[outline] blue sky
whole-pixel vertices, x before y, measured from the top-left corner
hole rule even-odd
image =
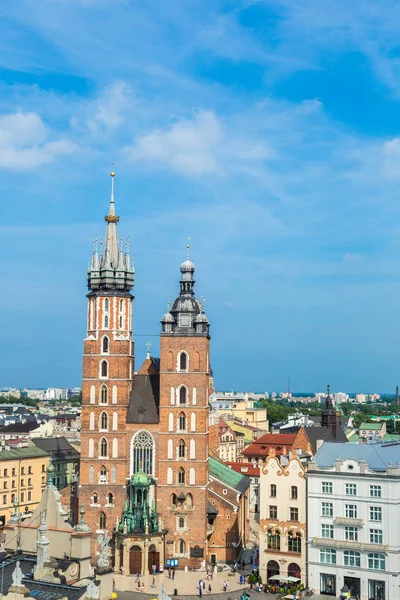
[[[138,364],[143,359],[148,335],[155,355],[160,321],[168,297],[177,295],[180,264],[189,235],[196,269],[197,294],[206,297],[206,311],[212,324],[212,359],[217,389],[285,390],[289,374],[295,391],[324,389],[327,382],[336,391],[391,391],[399,381],[400,230],[400,5],[393,0],[369,1],[314,0],[202,1],[169,2],[165,0],[19,0],[2,5],[0,25],[0,177],[1,193],[0,246],[2,328],[0,385],[31,386],[79,386],[86,311],[86,267],[94,235],[104,235],[104,216],[108,205],[110,164],[115,160],[117,209],[122,234],[129,235],[136,266],[135,332]]]

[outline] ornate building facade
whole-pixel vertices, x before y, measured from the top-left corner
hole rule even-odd
[[[160,358],[152,357],[149,352],[138,372],[134,374],[134,348],[132,336],[132,293],[134,273],[129,254],[118,248],[117,221],[114,205],[113,185],[109,213],[106,217],[107,228],[103,254],[99,256],[95,247],[89,270],[88,319],[87,336],[84,343],[82,421],[81,496],[87,507],[87,521],[95,533],[118,531],[115,553],[115,565],[128,564],[130,569],[142,564],[143,570],[150,569],[149,560],[178,559],[179,567],[196,567],[210,559],[211,537],[217,535],[216,527],[209,524],[219,522],[225,532],[223,518],[216,519],[216,510],[210,501],[209,442],[209,394],[213,392],[213,378],[210,363],[210,326],[202,304],[195,296],[194,265],[188,256],[181,266],[180,291],[171,308],[161,319]],[[128,532],[132,518],[127,514],[125,504],[132,488],[127,485],[140,472],[151,481],[151,516],[147,528],[143,523],[131,537]],[[240,550],[242,525],[232,529],[237,532],[237,540],[229,540],[229,549],[220,552],[221,560],[231,560]],[[240,513],[240,499],[245,497],[249,483],[244,476],[240,484],[236,482],[235,493],[238,501],[233,520],[245,518]],[[155,548],[151,559],[144,554],[149,545]],[[151,522],[157,522],[157,531],[151,531]]]

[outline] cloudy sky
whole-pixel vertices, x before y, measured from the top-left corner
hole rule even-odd
[[[117,211],[120,216],[120,234],[129,235],[136,266],[135,332],[138,363],[143,359],[148,338],[157,354],[159,322],[167,301],[178,293],[179,266],[184,258],[187,238],[191,238],[191,256],[196,265],[197,295],[205,297],[206,312],[212,324],[212,359],[217,389],[284,391],[290,375],[293,391],[320,390],[329,382],[334,391],[391,391],[400,380],[398,346],[400,290],[400,4],[394,0],[225,0],[145,0],[17,0],[2,5],[0,25],[0,186],[1,353],[0,386],[79,386],[82,346],[86,323],[86,269],[94,235],[102,236],[109,195],[111,161],[115,161]]]

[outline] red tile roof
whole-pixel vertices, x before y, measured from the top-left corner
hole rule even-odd
[[[254,465],[254,467],[252,463],[242,463],[228,462],[227,465],[234,470],[239,473],[243,475],[256,477],[260,477],[260,465]]]
[[[291,448],[296,438],[296,434],[272,434],[268,433],[263,435],[242,451],[245,456],[267,456],[271,447],[273,448],[278,456],[283,453],[287,453]]]

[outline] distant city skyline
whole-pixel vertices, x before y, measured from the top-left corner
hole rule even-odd
[[[277,1],[273,3],[179,2],[118,3],[118,10],[110,10],[111,2],[21,2],[7,3],[0,26],[3,62],[0,71],[0,156],[2,211],[0,230],[1,313],[2,317],[1,371],[13,385],[38,387],[50,380],[61,386],[80,381],[86,314],[86,269],[93,239],[103,237],[110,190],[109,171],[115,161],[116,210],[121,219],[120,235],[129,236],[136,267],[134,322],[137,370],[145,356],[147,338],[157,356],[160,321],[169,297],[175,297],[187,238],[191,237],[191,257],[196,266],[196,294],[205,298],[213,345],[211,360],[217,389],[284,389],[290,373],[294,390],[324,389],[328,381],[334,390],[394,390],[399,379],[400,225],[400,97],[397,20],[398,7],[394,0],[383,0],[368,11],[361,0],[347,3]]]

